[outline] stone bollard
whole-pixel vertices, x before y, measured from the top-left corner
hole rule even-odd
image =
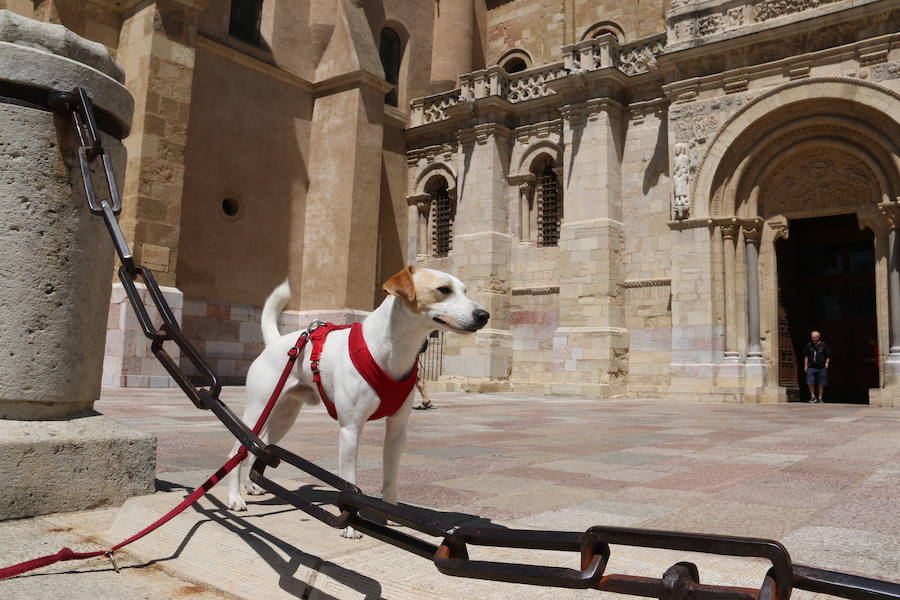
[[[0,520],[119,503],[133,495],[152,491],[155,472],[155,438],[127,428],[92,411],[94,401],[99,397],[114,251],[102,219],[89,213],[76,156],[76,138],[68,116],[54,113],[42,106],[48,91],[70,92],[77,85],[87,90],[99,114],[104,144],[113,160],[118,181],[122,181],[126,154],[119,138],[128,132],[134,101],[123,85],[124,74],[103,46],[80,38],[61,26],[35,21],[0,9],[0,482]],[[95,187],[105,198],[102,169],[94,171]]]

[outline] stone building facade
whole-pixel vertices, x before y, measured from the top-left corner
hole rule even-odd
[[[0,0],[0,6],[64,25],[108,47],[126,70],[126,83],[136,100],[125,186],[125,223],[140,261],[155,269],[183,311],[183,327],[227,381],[238,382],[260,347],[258,308],[271,288],[288,275],[295,293],[285,324],[322,314],[341,321],[357,319],[381,299],[378,283],[407,263],[453,271],[493,315],[488,328],[470,337],[446,335],[436,387],[766,402],[803,398],[800,350],[810,328],[820,329],[835,351],[830,400],[895,405],[900,394],[900,146],[900,3],[895,0],[441,0],[117,0]],[[105,382],[114,385],[167,385],[128,321],[113,308],[110,319]]]

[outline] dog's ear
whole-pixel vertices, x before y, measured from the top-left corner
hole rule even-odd
[[[394,275],[382,285],[382,289],[388,294],[400,297],[410,302],[414,302],[416,297],[415,286],[412,277],[415,271],[415,267],[409,266]]]

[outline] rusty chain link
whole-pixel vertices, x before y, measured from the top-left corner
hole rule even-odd
[[[786,549],[776,541],[748,538],[598,526],[581,533],[447,525],[427,519],[408,507],[395,505],[362,493],[356,485],[276,445],[266,445],[218,398],[221,387],[214,372],[184,336],[151,271],[135,262],[116,218],[122,204],[110,159],[103,146],[91,101],[83,89],[77,87],[70,93],[50,93],[45,108],[69,114],[79,144],[77,154],[90,212],[102,216],[122,265],[117,272],[146,337],[152,340],[151,350],[196,407],[211,410],[255,458],[250,473],[251,481],[332,528],[351,527],[401,549],[433,561],[439,572],[453,576],[554,587],[592,589],[671,600],[788,600],[794,588],[859,600],[900,600],[900,584],[793,564]],[[658,578],[607,573],[611,544],[766,559],[773,564],[757,589],[701,584],[697,566],[688,562],[675,563]],[[264,469],[276,466],[283,460],[337,491],[337,515],[266,478]],[[578,553],[581,566],[574,568],[472,560],[468,554],[469,545]],[[197,387],[164,349],[165,342],[173,342],[201,374],[205,385]],[[90,169],[99,156],[104,172],[108,198],[97,199]],[[140,277],[163,323],[155,328],[134,281]],[[378,522],[393,521],[424,535],[442,540],[439,545]]]

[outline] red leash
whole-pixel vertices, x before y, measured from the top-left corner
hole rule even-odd
[[[104,555],[108,557],[118,572],[118,568],[113,555],[115,551],[149,534],[182,512],[200,498],[247,457],[247,449],[242,445],[238,452],[200,486],[179,504],[159,519],[139,532],[106,550],[78,553],[65,546],[58,553],[44,556],[6,567],[0,569],[0,579],[4,579],[59,562],[91,558]],[[284,386],[292,368],[307,342],[308,334],[304,331],[293,348],[288,351],[288,361],[273,392],[252,431],[258,435],[269,416]]]

